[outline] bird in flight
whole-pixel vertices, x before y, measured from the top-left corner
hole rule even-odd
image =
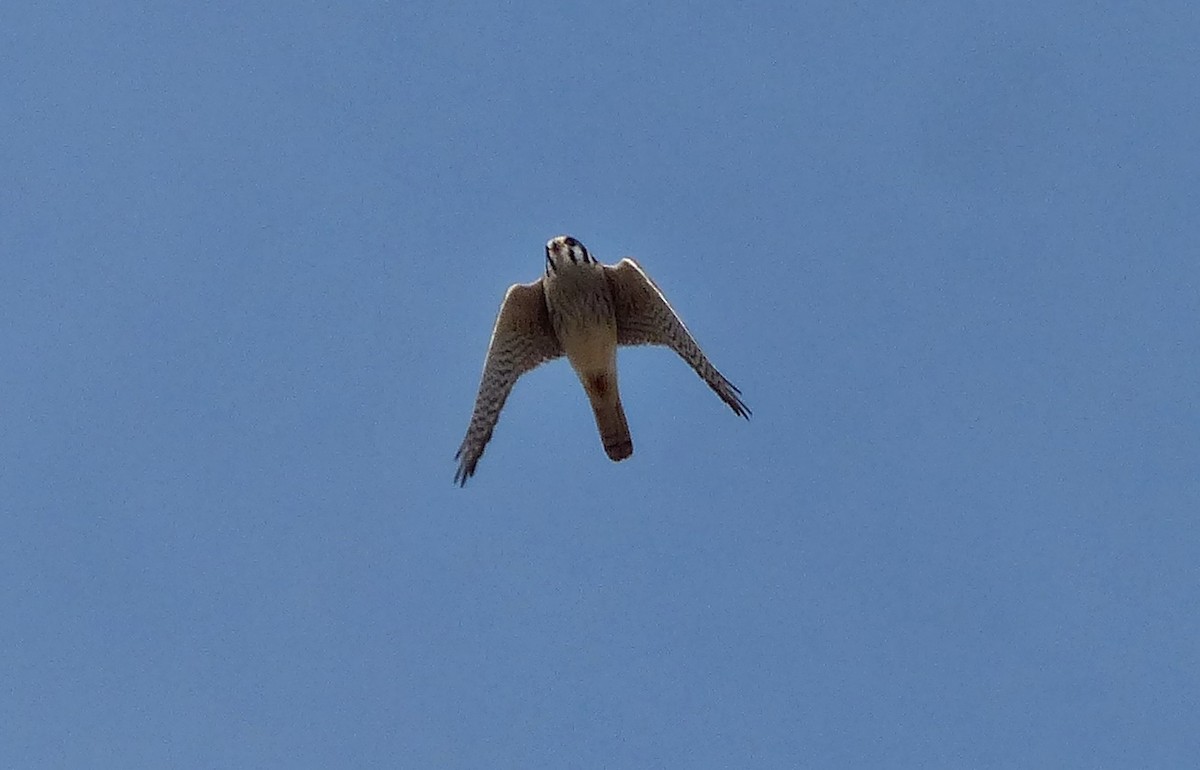
[[[633,454],[632,441],[617,384],[616,350],[619,345],[664,345],[674,350],[737,415],[748,419],[751,412],[740,397],[740,391],[711,364],[657,286],[633,259],[627,257],[615,265],[602,265],[572,236],[558,236],[547,242],[545,275],[530,284],[515,284],[508,289],[494,327],[470,424],[455,458],[460,462],[454,480],[461,486],[472,476],[496,425],[501,410],[518,377],[543,363],[565,355],[579,378],[590,401],[603,446],[609,458],[618,462]]]

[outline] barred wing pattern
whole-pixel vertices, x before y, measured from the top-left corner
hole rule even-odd
[[[740,396],[740,391],[711,364],[657,286],[632,258],[624,258],[617,265],[604,267],[614,298],[619,345],[663,345],[671,348],[688,363],[719,397],[738,415],[748,419],[751,413]]]
[[[466,435],[455,457],[460,462],[454,481],[461,486],[474,474],[476,466],[492,434],[502,408],[517,379],[540,364],[563,355],[563,350],[551,327],[541,279],[532,283],[512,285],[506,294],[494,327],[472,416]]]

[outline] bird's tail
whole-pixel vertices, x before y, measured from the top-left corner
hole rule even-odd
[[[615,378],[602,374],[588,379],[586,389],[592,405],[598,430],[606,453],[612,461],[620,461],[632,455],[633,449],[631,434],[616,385]]]

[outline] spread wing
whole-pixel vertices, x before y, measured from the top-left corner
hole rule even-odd
[[[711,364],[657,286],[633,259],[625,258],[616,265],[603,267],[612,291],[616,310],[618,345],[663,345],[671,348],[688,363],[719,397],[738,415],[749,419],[750,410],[740,397],[740,391]]]
[[[517,378],[544,362],[562,356],[563,350],[551,327],[541,279],[532,283],[514,285],[507,291],[494,327],[472,416],[466,435],[455,457],[460,462],[454,481],[461,486],[474,474],[476,466],[492,434],[500,412]]]

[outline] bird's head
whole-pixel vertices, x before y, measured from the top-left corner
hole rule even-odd
[[[553,238],[546,243],[547,271],[554,271],[561,267],[571,265],[595,263],[585,246],[576,239],[570,236],[563,235]]]

